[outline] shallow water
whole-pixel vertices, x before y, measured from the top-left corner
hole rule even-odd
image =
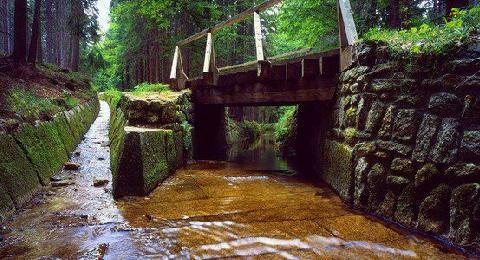
[[[237,164],[229,163],[200,162],[189,165],[168,179],[147,198],[132,198],[115,202],[111,194],[111,183],[104,187],[92,187],[94,179],[110,179],[108,140],[108,107],[102,102],[100,115],[78,148],[79,156],[72,155],[72,161],[79,162],[82,166],[79,172],[61,172],[57,176],[75,183],[69,186],[60,188],[47,188],[24,210],[7,223],[0,249],[0,258],[39,258],[94,259],[101,256],[107,259],[161,258],[194,258],[241,257],[286,259],[309,258],[459,258],[456,254],[444,250],[439,246],[423,238],[394,229],[364,215],[348,210],[337,196],[326,186],[312,184],[298,177],[255,170],[246,170]]]

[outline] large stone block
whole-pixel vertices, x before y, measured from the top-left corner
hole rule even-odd
[[[471,161],[478,162],[480,161],[480,131],[476,130],[478,131],[465,131],[463,135],[463,138],[461,143],[460,152],[460,156],[463,160],[467,160]]]
[[[8,194],[8,193],[6,189],[0,181],[0,222],[3,222],[7,217],[11,215],[11,214],[15,209],[13,202]]]
[[[0,181],[3,185],[11,198],[16,205],[21,205],[28,201],[31,197],[38,189],[40,186],[39,179],[35,167],[28,159],[21,148],[19,147],[14,138],[9,135],[4,134],[0,134]]]
[[[462,110],[462,104],[459,99],[456,95],[444,92],[443,92],[432,95],[428,105],[428,109],[433,113],[439,116],[444,117],[455,117],[459,115]]]
[[[391,137],[392,133],[393,126],[394,116],[396,110],[396,106],[389,106],[386,111],[382,121],[381,126],[378,132],[378,136],[383,139],[387,139]]]
[[[125,135],[123,139],[123,145],[121,145],[121,151],[116,151],[119,155],[111,159],[118,160],[116,167],[112,167],[113,175],[113,194],[115,197],[132,196],[142,196],[146,195],[154,189],[158,184],[169,176],[181,162],[177,162],[177,149],[174,135],[174,131],[162,129],[151,129],[131,127],[127,126],[125,129]]]
[[[474,209],[475,202],[478,198],[480,191],[480,184],[476,183],[462,185],[454,189],[450,201],[450,228],[449,237],[453,242],[463,246],[468,245],[471,241],[476,231],[474,225],[472,213]]]
[[[457,157],[460,144],[461,134],[461,124],[455,119],[451,118],[443,119],[441,128],[437,136],[436,144],[434,146],[430,154],[430,158],[435,162],[449,164],[454,162]]]
[[[378,164],[373,165],[367,176],[367,185],[369,194],[368,199],[368,208],[373,211],[376,211],[380,205],[380,204],[384,199],[385,195],[386,173],[385,169],[382,165],[377,163]]]
[[[396,209],[394,214],[395,220],[404,225],[408,227],[412,227],[415,225],[417,204],[418,203],[417,192],[415,188],[413,182],[406,187],[400,195],[397,202]]]
[[[442,184],[433,190],[430,194],[421,204],[419,209],[418,220],[418,228],[426,232],[429,232],[435,234],[441,234],[448,230],[447,229],[449,225],[449,209],[450,211],[449,203],[445,203],[450,201],[451,189],[448,185]]]
[[[50,177],[62,168],[64,163],[68,160],[68,156],[55,124],[52,122],[43,122],[36,126],[33,126],[29,124],[25,124],[14,133],[13,134],[14,137],[21,146],[24,151],[37,170],[42,184],[48,184]]]
[[[366,194],[367,196],[366,184],[369,165],[365,157],[362,157],[357,160],[357,164],[355,168],[355,175],[354,198],[354,205],[357,207],[362,207],[366,205],[367,199]]]
[[[396,140],[403,141],[411,141],[417,133],[418,123],[418,118],[416,110],[412,109],[400,109],[395,117],[394,122],[393,132],[393,136]]]
[[[354,181],[352,176],[352,172],[353,168],[352,163],[353,149],[347,145],[335,141],[327,140],[325,142],[324,152],[323,169],[321,175],[322,179],[332,186],[340,195],[345,201],[350,201],[352,194],[350,194],[350,187],[352,187]]]
[[[366,123],[365,127],[365,131],[369,133],[375,133],[378,129],[380,126],[381,121],[384,116],[385,110],[385,104],[379,101],[375,101],[372,105],[372,106],[368,114]]]
[[[433,139],[439,127],[441,122],[440,118],[434,115],[426,114],[423,119],[417,136],[415,148],[412,155],[412,159],[418,162],[424,162],[427,158],[431,148]]]

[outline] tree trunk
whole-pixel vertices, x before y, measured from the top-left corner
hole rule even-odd
[[[26,52],[27,30],[27,0],[15,0],[14,28],[14,50],[13,57],[16,62],[22,63],[26,63]]]
[[[400,4],[399,0],[391,0],[388,12],[388,17],[387,22],[389,27],[392,28],[400,28],[401,26],[400,8]]]
[[[0,28],[1,32],[0,33],[0,42],[1,48],[0,46],[0,51],[2,51],[4,55],[8,55],[9,54],[8,41],[9,36],[8,33],[9,29],[8,28],[8,0],[0,0],[0,17],[1,21]]]
[[[45,3],[45,37],[46,41],[45,50],[45,58],[47,63],[49,63],[56,64],[55,60],[54,41],[54,26],[53,11],[54,5],[52,0],[46,0]]]
[[[40,16],[41,4],[41,0],[35,0],[35,4],[34,15],[32,26],[32,32],[29,51],[28,60],[29,63],[36,63],[37,54],[38,50],[38,45],[40,38]]]
[[[75,21],[72,26],[72,30],[71,41],[72,45],[71,51],[72,49],[71,56],[71,70],[73,71],[77,71],[79,70],[80,48],[80,38],[82,29],[80,24],[82,13],[82,6],[80,0],[76,0],[72,1],[72,16]]]

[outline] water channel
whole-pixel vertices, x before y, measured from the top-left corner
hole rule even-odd
[[[54,177],[70,183],[65,187],[45,187],[26,208],[19,212],[3,227],[0,248],[0,258],[21,259],[43,258],[50,259],[103,259],[226,258],[267,258],[284,259],[347,258],[410,258],[457,259],[461,256],[423,237],[403,231],[355,211],[348,209],[331,189],[325,185],[312,183],[295,174],[287,163],[278,158],[271,144],[271,138],[267,136],[253,147],[230,150],[230,162],[196,162],[188,165],[169,178],[146,198],[130,198],[118,201],[113,200],[111,193],[111,183],[103,187],[93,187],[95,179],[110,180],[108,136],[109,112],[108,106],[102,101],[100,115],[72,156],[72,161],[82,164],[79,171],[62,171]]]

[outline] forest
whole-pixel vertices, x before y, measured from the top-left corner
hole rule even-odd
[[[1,0],[0,5],[1,20],[0,27],[0,51],[5,56],[11,56],[21,62],[52,64],[73,71],[81,70],[92,78],[96,86],[102,89],[114,88],[127,89],[142,83],[167,83],[174,49],[176,42],[228,18],[254,5],[256,1],[208,0],[189,1],[155,0],[111,0],[110,27],[103,35],[98,31],[96,0]],[[359,33],[366,38],[381,40],[386,38],[393,39],[393,33],[414,29],[410,35],[428,39],[428,34],[439,28],[452,28],[454,24],[443,26],[460,14],[457,8],[466,8],[477,5],[477,0],[353,0],[352,9]],[[331,49],[338,43],[336,4],[333,0],[289,0],[261,15],[267,57],[304,49]],[[224,29],[216,34],[215,41],[218,65],[223,66],[239,64],[254,59],[253,19]],[[187,47],[184,55],[186,74],[196,74],[203,58],[204,41],[197,41]],[[463,30],[446,38],[445,46],[465,34]],[[424,50],[431,50],[430,46],[424,44]],[[441,48],[437,42],[434,47]]]

